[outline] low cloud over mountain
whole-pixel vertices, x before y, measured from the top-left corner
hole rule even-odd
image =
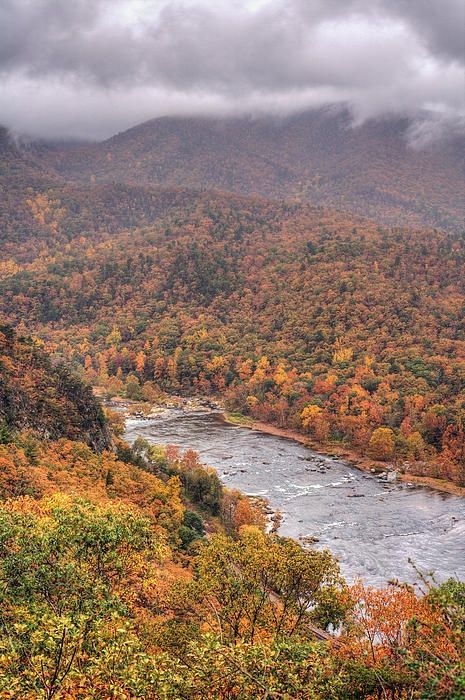
[[[422,139],[442,133],[446,125],[461,128],[464,118],[464,42],[465,8],[461,0],[338,0],[182,0],[74,0],[71,4],[55,0],[5,0],[0,7],[0,78],[2,85],[0,121],[16,130],[42,136],[64,136],[100,138],[148,118],[165,114],[282,113],[333,103],[349,104],[356,122],[379,114],[434,112],[433,128],[422,126]]]

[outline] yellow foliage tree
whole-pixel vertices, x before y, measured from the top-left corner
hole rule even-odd
[[[305,407],[301,413],[301,419],[303,427],[307,429],[312,426],[316,418],[322,414],[322,408],[314,404],[312,404]]]
[[[393,457],[395,452],[395,444],[394,433],[391,428],[383,427],[379,427],[373,431],[369,442],[368,449],[371,456],[375,459],[383,461],[387,461]]]

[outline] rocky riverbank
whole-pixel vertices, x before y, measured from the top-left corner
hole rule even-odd
[[[192,397],[166,396],[156,404],[145,403],[117,397],[104,401],[104,405],[123,414],[124,418],[153,419],[168,410],[176,409],[188,412],[194,411],[198,412],[215,413],[224,421],[233,425],[292,440],[301,444],[323,455],[341,460],[358,469],[378,475],[380,479],[390,482],[398,480],[414,485],[425,486],[443,492],[465,497],[465,488],[444,480],[431,477],[416,475],[361,455],[352,450],[339,447],[320,444],[296,430],[278,427],[272,424],[227,412],[219,400],[208,397]]]
[[[231,424],[296,441],[324,455],[344,461],[356,468],[374,474],[378,474],[381,479],[391,482],[398,480],[414,485],[419,485],[455,495],[465,497],[465,488],[444,480],[424,476],[420,476],[409,473],[405,473],[393,467],[360,455],[353,451],[319,444],[295,430],[283,428],[261,421],[239,421],[235,415],[231,420],[227,412],[222,412],[221,419]]]
[[[212,412],[219,413],[224,411],[224,407],[218,402],[209,398],[199,397],[184,397],[173,396],[165,398],[156,404],[144,402],[136,401],[120,397],[114,397],[103,401],[104,406],[123,414],[124,418],[136,418],[142,420],[149,420],[158,416],[168,410],[173,409],[188,411],[204,412],[208,413]]]
[[[308,545],[330,549],[340,559],[342,570],[352,580],[361,575],[372,585],[383,585],[387,577],[416,580],[407,563],[411,559],[421,571],[435,570],[442,578],[463,571],[464,564],[461,555],[465,523],[464,499],[429,488],[409,488],[401,481],[390,483],[381,476],[357,469],[344,459],[329,457],[314,449],[308,450],[302,435],[296,440],[282,432],[277,436],[266,434],[264,430],[243,430],[220,419],[220,411],[167,409],[150,420],[127,419],[125,436],[129,443],[140,437],[155,445],[175,444],[182,451],[192,449],[198,452],[200,461],[216,470],[225,487],[269,503],[269,509],[282,514],[280,533]]]

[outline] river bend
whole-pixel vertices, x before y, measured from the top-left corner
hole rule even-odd
[[[422,572],[434,571],[439,582],[453,575],[465,580],[465,499],[422,487],[409,486],[403,482],[388,484],[339,460],[321,455],[292,440],[226,424],[218,414],[169,409],[150,420],[127,419],[125,438],[131,443],[139,435],[154,444],[174,444],[184,450],[190,448],[199,452],[202,462],[215,468],[226,486],[239,489],[248,494],[262,496],[268,499],[272,508],[284,513],[280,533],[297,539],[314,535],[319,541],[316,546],[329,548],[339,559],[343,573],[350,581],[362,576],[365,582],[380,586],[393,577],[406,581],[418,580],[414,570],[407,562],[410,558]]]

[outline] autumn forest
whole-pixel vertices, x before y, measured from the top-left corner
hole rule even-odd
[[[465,584],[453,578],[441,583],[419,570],[417,587],[394,581],[382,588],[344,580],[333,554],[280,535],[278,517],[271,520],[264,505],[227,486],[194,451],[153,445],[139,437],[131,446],[123,440],[124,416],[105,405],[116,397],[144,410],[174,397],[212,398],[240,423],[256,422],[295,432],[320,452],[345,455],[380,472],[386,468],[462,494],[465,486],[465,232],[462,226],[464,191],[457,150],[460,138],[418,152],[406,146],[407,119],[373,121],[352,129],[346,115],[315,110],[282,123],[241,120],[157,119],[98,143],[19,142],[4,128],[0,135],[0,698],[24,700],[189,699],[236,700],[459,700],[465,691]]]

